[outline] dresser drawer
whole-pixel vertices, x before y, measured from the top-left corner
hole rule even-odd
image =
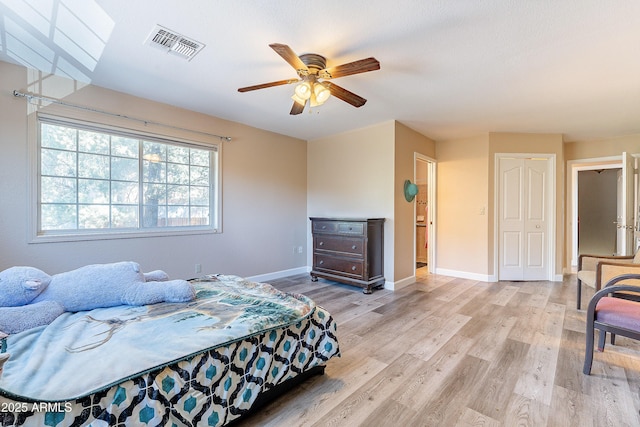
[[[354,255],[364,256],[365,246],[365,239],[361,237],[352,237],[329,235],[320,235],[322,234],[314,236],[314,251],[322,251],[339,252]]]
[[[336,233],[338,229],[338,223],[331,221],[314,221],[312,224],[312,231],[315,233]]]
[[[354,278],[362,278],[364,270],[364,261],[357,259],[350,259],[315,253],[314,256],[314,270],[323,271],[331,273],[337,273]]]
[[[344,234],[355,235],[364,235],[365,229],[365,224],[360,222],[338,222],[338,233]]]
[[[365,223],[359,222],[348,222],[326,221],[313,221],[313,233],[330,233],[335,234],[358,235],[365,235]]]

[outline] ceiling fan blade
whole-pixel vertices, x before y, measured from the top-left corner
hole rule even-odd
[[[332,67],[327,68],[318,72],[318,76],[325,79],[336,78],[361,73],[372,71],[380,69],[380,65],[379,61],[372,57]]]
[[[302,113],[305,107],[305,104],[301,104],[295,101],[294,100],[290,113],[290,115],[297,115]]]
[[[268,45],[277,53],[296,70],[308,71],[307,67],[298,56],[288,45],[280,44],[275,43]]]
[[[287,79],[289,80],[284,80],[267,83],[260,84],[241,88],[238,89],[239,92],[245,92],[272,87],[287,84],[294,83],[298,81],[297,79]]]
[[[367,100],[337,85],[332,82],[323,82],[325,86],[329,89],[332,95],[352,105],[357,108],[363,106],[367,101]]]

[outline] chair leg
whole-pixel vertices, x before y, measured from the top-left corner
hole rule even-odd
[[[585,359],[584,363],[583,372],[586,375],[590,375],[592,364],[593,359],[594,339],[594,329],[593,324],[588,324],[587,327],[586,336]]]
[[[606,331],[602,330],[599,330],[598,350],[599,351],[601,352],[604,351],[605,344],[606,338]]]
[[[581,280],[579,279],[577,279],[577,309],[580,310],[581,306]]]
[[[615,345],[615,339],[616,335],[614,333],[610,333],[610,339],[611,345]]]

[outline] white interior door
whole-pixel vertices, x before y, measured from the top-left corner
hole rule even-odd
[[[622,168],[618,180],[618,203],[617,220],[616,224],[617,232],[617,236],[616,249],[617,255],[633,255],[634,206],[634,157],[623,151],[622,156]]]
[[[498,280],[547,280],[549,276],[549,241],[550,209],[549,209],[551,162],[546,158],[516,158],[502,157],[499,161],[499,240],[498,245],[499,267]]]

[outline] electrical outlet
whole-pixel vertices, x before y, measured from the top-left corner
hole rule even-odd
[[[298,246],[297,248],[297,252],[298,254],[302,254],[303,252],[303,248],[302,246]]]
[[[195,273],[201,273],[202,269],[201,264],[195,264]]]

